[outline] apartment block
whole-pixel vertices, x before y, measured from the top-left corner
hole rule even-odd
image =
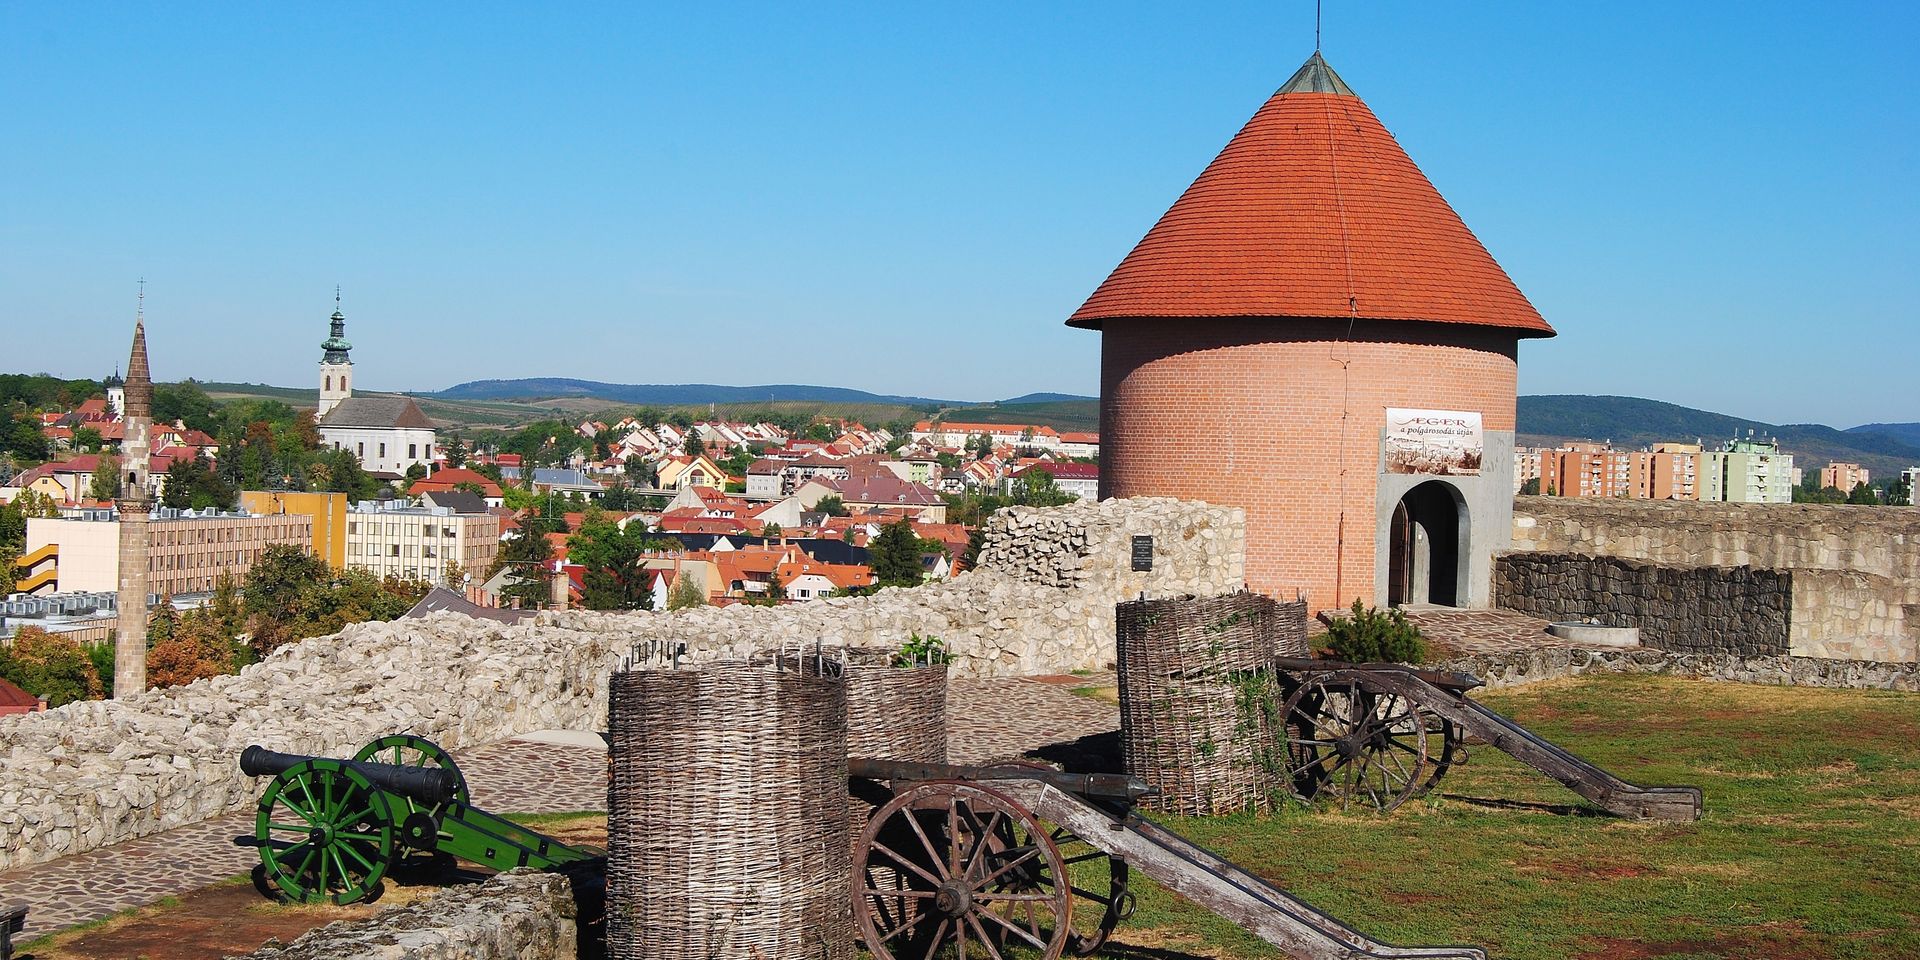
[[[1645,499],[1668,500],[1696,500],[1700,498],[1699,476],[1702,448],[1701,444],[1669,443],[1656,443],[1646,452],[1635,454],[1636,496]]]
[[[1701,455],[1699,499],[1709,501],[1740,502],[1792,502],[1793,456],[1779,452],[1778,441],[1749,438],[1729,440],[1721,450],[1704,451]]]
[[[1549,452],[1538,448],[1516,448],[1514,459],[1514,490],[1517,495],[1530,480],[1542,480],[1542,459]],[[1545,487],[1543,482],[1538,489],[1544,493]]]
[[[300,515],[312,518],[312,552],[335,570],[345,569],[345,527],[349,506],[347,495],[342,493],[275,491],[241,491],[240,506],[248,512],[263,515]]]
[[[1856,485],[1870,483],[1869,471],[1855,463],[1832,462],[1821,469],[1820,478],[1821,486],[1834,488],[1844,493],[1850,493]]]
[[[155,595],[180,595],[211,592],[224,575],[242,582],[268,546],[285,545],[311,549],[313,518],[303,515],[264,515],[242,512],[197,511],[160,508],[149,514],[149,590]],[[56,552],[57,590],[64,592],[116,592],[119,584],[119,519],[117,509],[84,509],[71,517],[29,519],[25,553],[31,555],[51,545]]]
[[[360,501],[353,505],[346,518],[345,559],[347,568],[364,570],[379,575],[423,580],[438,585],[444,584],[448,565],[455,562],[478,580],[492,564],[499,550],[499,518],[489,513],[455,513],[450,507],[426,506],[410,501]]]

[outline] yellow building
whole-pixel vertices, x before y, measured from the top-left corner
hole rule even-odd
[[[243,491],[240,495],[240,507],[247,512],[269,516],[290,515],[304,515],[312,518],[312,554],[326,561],[334,570],[344,570],[346,566],[346,526],[350,505],[346,494],[278,491]]]

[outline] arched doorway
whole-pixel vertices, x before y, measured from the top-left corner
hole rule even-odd
[[[1465,501],[1457,489],[1445,481],[1433,480],[1416,485],[1396,504],[1390,523],[1388,598],[1390,605],[1421,604],[1457,606],[1464,592],[1462,584],[1463,560],[1469,532]]]

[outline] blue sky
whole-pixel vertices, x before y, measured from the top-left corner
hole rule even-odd
[[[311,383],[335,283],[341,284],[362,387],[427,390],[484,377],[565,376],[631,382],[818,383],[965,400],[1097,388],[1098,335],[1061,324],[1266,97],[1312,52],[1311,2],[1250,4],[654,5],[0,4],[0,369],[102,376],[123,356],[137,278],[146,276],[154,370],[163,378]],[[1331,3],[1324,51],[1562,335],[1522,347],[1521,391],[1637,394],[1759,419],[1852,423],[1920,419],[1913,358],[1920,355],[1918,15],[1913,4]]]

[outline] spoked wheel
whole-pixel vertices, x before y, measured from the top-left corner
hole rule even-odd
[[[1070,891],[1075,899],[1073,915],[1079,919],[1064,948],[1066,955],[1087,956],[1098,951],[1118,924],[1132,914],[1137,900],[1128,888],[1129,868],[1125,860],[1113,857],[1082,840],[1066,828],[1054,826],[1048,837],[1060,851],[1070,879]],[[1060,768],[1045,763],[1027,760],[1012,760],[994,764],[985,770],[989,774],[994,767],[1012,767],[1053,772]],[[1089,916],[1095,918],[1091,925],[1086,921]],[[1007,843],[997,837],[995,843]]]
[[[1339,671],[1313,675],[1292,692],[1285,705],[1289,784],[1296,798],[1307,803],[1329,800],[1344,805],[1364,803],[1383,813],[1392,810],[1422,789],[1427,755],[1427,729],[1410,700],[1398,694],[1378,689],[1356,674]]]
[[[447,806],[452,804],[465,805],[469,803],[468,789],[463,775],[450,755],[435,743],[411,734],[395,734],[376,739],[359,750],[353,759],[404,766],[441,768],[450,772],[455,782],[453,796],[444,804],[428,804],[400,793],[394,812],[397,821],[401,826],[393,866],[400,880],[442,879],[457,866],[456,858],[438,851],[438,824]]]
[[[258,804],[255,839],[262,860],[261,885],[294,902],[347,904],[376,897],[395,850],[396,820],[385,794],[354,769],[335,759],[309,759],[290,768],[273,779]]]
[[[976,784],[940,781],[916,784],[882,806],[868,823],[856,851],[857,919],[869,952],[878,960],[926,960],[937,957],[1007,960],[1014,955],[1058,960],[1072,936],[1069,874],[1057,844],[1033,814],[1004,794]]]

